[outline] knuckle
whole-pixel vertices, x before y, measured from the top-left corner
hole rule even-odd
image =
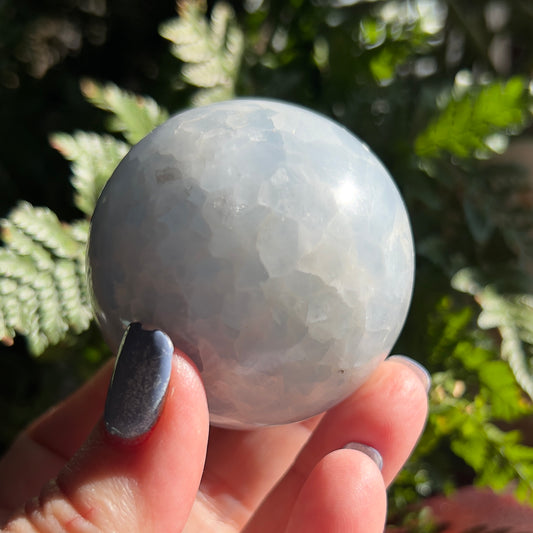
[[[6,525],[5,533],[101,533],[100,529],[89,520],[86,511],[82,513],[71,500],[66,492],[62,490],[56,480],[51,480],[44,488],[39,496],[28,501],[24,507],[23,512]]]

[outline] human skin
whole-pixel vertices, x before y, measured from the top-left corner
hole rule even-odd
[[[198,371],[184,354],[175,351],[167,396],[157,422],[147,435],[133,443],[109,436],[102,418],[112,367],[110,362],[88,383],[64,402],[43,415],[21,434],[0,463],[0,520],[5,532],[66,531],[163,532],[267,532],[310,533],[347,532],[382,533],[386,515],[386,489],[409,456],[423,429],[427,414],[427,389],[429,382],[422,371],[405,358],[390,358],[381,364],[368,381],[350,397],[326,413],[300,423],[245,431],[210,428],[205,392]],[[349,443],[360,443],[376,449],[383,459],[382,471],[366,453],[344,447]]]

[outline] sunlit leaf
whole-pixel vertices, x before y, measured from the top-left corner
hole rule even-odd
[[[69,331],[78,333],[88,328],[92,317],[86,285],[85,262],[85,245],[88,229],[88,224],[71,226],[60,222],[52,211],[45,208],[36,208],[22,201],[2,223],[2,233],[4,245],[0,250],[0,339],[9,344],[16,334],[25,335],[30,352],[40,355],[49,345],[59,343]]]
[[[174,55],[183,62],[182,77],[188,84],[201,88],[193,98],[193,104],[199,105],[232,98],[235,94],[235,87],[243,54],[244,35],[236,23],[233,9],[227,4],[223,2],[216,3],[211,13],[210,21],[206,19],[206,3],[200,0],[186,0],[178,4],[179,17],[163,24],[160,29],[160,34],[173,43],[171,50]]]
[[[113,114],[109,124],[110,131],[121,132],[130,144],[135,144],[168,118],[168,113],[151,98],[146,96],[141,96],[122,90],[112,83],[100,84],[90,80],[84,80],[81,85],[84,96],[95,106]]]
[[[74,199],[76,206],[87,215],[91,216],[100,192],[119,162],[126,154],[129,149],[128,145],[108,135],[98,135],[94,133],[77,132],[73,135],[59,133],[52,136],[51,143],[65,158],[72,162],[72,174],[71,181],[76,193]]]
[[[518,382],[529,396],[533,399],[533,361],[528,351],[529,339],[529,332],[520,327],[513,315],[519,315],[528,323],[533,322],[533,307],[527,308],[522,306],[517,310],[517,293],[508,293],[500,291],[494,284],[484,284],[483,279],[475,269],[467,268],[458,272],[452,280],[452,286],[458,290],[472,294],[480,306],[482,311],[478,320],[479,326],[486,329],[497,328],[501,336],[501,357],[508,362]],[[517,282],[518,278],[510,272],[513,282]]]
[[[527,107],[527,82],[523,78],[515,77],[503,82],[498,81],[479,87],[473,87],[456,98],[452,95],[445,107],[418,136],[415,143],[416,153],[421,157],[437,157],[446,152],[460,158],[474,157],[477,152],[491,151],[486,139],[497,133],[508,135],[516,133],[524,127],[528,118]]]

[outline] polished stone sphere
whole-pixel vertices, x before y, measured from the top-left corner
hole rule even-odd
[[[223,427],[244,428],[302,420],[330,408],[358,388],[390,351],[404,323],[412,292],[414,253],[409,221],[402,199],[386,169],[364,144],[334,121],[298,106],[262,99],[240,99],[189,110],[174,116],[135,146],[119,165],[102,192],[92,220],[88,252],[89,277],[97,319],[110,346],[116,350],[127,325],[134,320],[166,332],[174,343],[196,363],[206,388],[212,423]]]

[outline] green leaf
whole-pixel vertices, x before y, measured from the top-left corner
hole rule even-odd
[[[122,133],[130,144],[135,144],[168,118],[168,112],[162,108],[150,97],[137,95],[123,90],[111,83],[102,85],[90,80],[84,80],[81,85],[82,91],[87,100],[99,108],[112,113],[112,118],[109,125],[110,131]]]
[[[481,384],[484,390],[481,392],[490,403],[491,413],[494,418],[502,420],[511,421],[516,419],[524,415],[528,412],[517,384],[516,378],[506,362],[502,361],[486,361],[479,369],[479,376]]]
[[[36,208],[26,202],[20,202],[18,206],[12,211],[7,222],[3,224],[4,231],[3,232],[4,241],[8,243],[12,243],[15,233],[9,231],[12,226],[22,232],[33,241],[42,245],[46,249],[57,257],[68,258],[76,258],[80,252],[80,245],[72,236],[65,225],[60,222],[55,214],[50,210],[46,208]],[[20,247],[22,243],[13,243],[12,247]],[[28,240],[24,243],[28,246]]]
[[[455,454],[460,457],[475,470],[479,472],[482,470],[488,460],[490,461],[488,444],[482,432],[476,436],[470,435],[471,438],[463,440],[456,439],[452,441],[451,447]]]
[[[0,339],[9,345],[17,333],[26,336],[29,350],[36,355],[41,354],[49,345],[59,343],[70,330],[78,333],[88,328],[92,317],[85,277],[85,248],[88,232],[88,222],[84,221],[70,225],[61,223],[51,211],[45,208],[36,208],[23,201],[2,222],[2,231],[4,246],[0,247]]]
[[[533,399],[533,379],[531,369],[531,358],[527,351],[525,344],[520,337],[520,333],[512,323],[506,323],[504,319],[498,329],[502,336],[502,344],[501,349],[502,357],[507,360],[518,382],[529,396]]]
[[[76,193],[74,199],[76,206],[87,215],[91,216],[98,198],[103,187],[120,161],[129,150],[129,146],[109,135],[100,135],[93,133],[77,132],[73,135],[62,133],[54,134],[51,138],[51,144],[56,149],[67,159],[72,162],[72,174],[71,181]]]
[[[390,85],[395,79],[401,66],[413,63],[418,59],[427,57],[431,61],[431,52],[436,43],[434,37],[441,27],[442,22],[436,14],[430,15],[429,10],[421,9],[412,10],[406,3],[394,3],[392,10],[391,5],[386,2],[371,16],[364,16],[359,23],[358,39],[361,47],[365,53],[360,57],[363,61],[367,59],[370,72],[377,83],[382,86]],[[428,14],[434,21],[429,21]]]
[[[383,20],[370,17],[366,17],[360,22],[359,33],[359,40],[364,47],[370,49],[380,45],[384,42],[387,36],[387,28],[385,23]]]
[[[459,96],[452,95],[446,106],[437,117],[432,120],[426,129],[419,134],[415,142],[415,150],[418,156],[428,158],[438,157],[445,152],[460,158],[474,157],[479,153],[491,153],[490,136],[499,133],[507,135],[516,133],[524,127],[528,118],[527,101],[527,81],[520,77],[516,77],[504,82],[497,81],[480,87],[473,87]]]
[[[396,45],[394,46],[386,46],[379,50],[371,59],[369,65],[371,73],[377,82],[383,85],[386,85],[392,82],[399,66],[403,64],[409,56],[409,51],[406,47]]]
[[[516,431],[503,432],[490,421],[490,407],[479,396],[472,402],[457,397],[455,391],[456,383],[448,372],[434,375],[434,386],[431,397],[431,408],[427,430],[421,442],[422,448],[431,434],[447,438],[452,451],[476,472],[475,483],[481,486],[488,486],[497,492],[513,486],[516,496],[533,504],[533,449],[520,443],[520,434]]]
[[[235,13],[229,5],[223,2],[216,3],[212,11],[210,22],[206,18],[206,3],[200,0],[189,0],[178,3],[178,17],[163,24],[160,28],[160,35],[173,43],[171,50],[174,55],[183,62],[182,77],[189,84],[203,89],[193,97],[193,104],[200,105],[235,97],[235,87],[243,54],[244,42],[243,34],[235,22]]]
[[[456,273],[452,280],[452,286],[457,290],[472,294],[482,309],[478,319],[478,325],[484,329],[490,329],[497,328],[501,336],[501,346],[500,351],[503,360],[507,361],[517,381],[530,398],[533,398],[533,359],[531,355],[533,335],[532,331],[533,317],[533,305],[526,305],[525,302],[532,302],[532,297],[529,293],[520,294],[487,282],[478,270],[471,268],[465,268]],[[511,284],[519,284],[520,278],[513,272],[509,272],[507,276]],[[505,279],[505,274],[499,273],[500,280]]]
[[[492,424],[487,424],[479,428],[493,452],[491,460],[484,465],[477,480],[478,485],[490,487],[497,491],[506,490],[511,484],[515,485],[514,494],[521,499],[533,504],[533,448],[520,444],[520,434],[515,431],[504,432]]]

